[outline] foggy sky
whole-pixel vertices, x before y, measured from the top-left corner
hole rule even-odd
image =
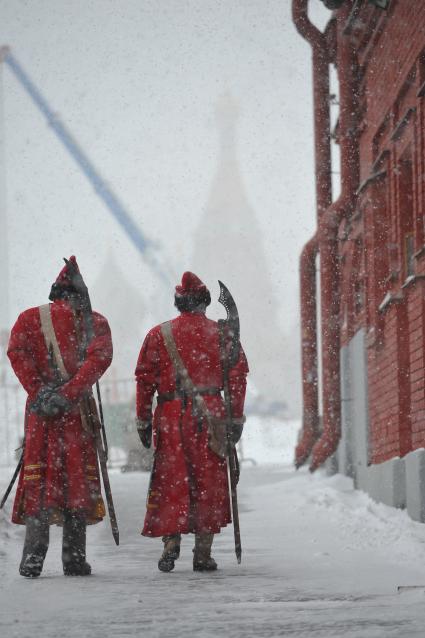
[[[222,92],[230,91],[239,104],[238,158],[247,196],[261,227],[276,298],[281,303],[281,321],[286,331],[298,321],[298,259],[303,243],[310,238],[315,227],[310,48],[295,31],[290,14],[291,0],[175,1],[128,0],[56,1],[1,0],[0,5],[0,43],[8,45],[135,218],[144,232],[161,245],[176,274],[191,268],[192,237],[205,207],[216,167],[219,140],[214,115],[214,107]],[[4,68],[7,202],[11,289],[11,323],[21,309],[44,302],[64,256],[76,253],[89,286],[97,280],[111,248],[124,274],[151,304],[151,315],[140,319],[147,325],[174,316],[172,289],[168,294],[142,262],[137,253],[9,71]],[[319,21],[330,15],[317,0],[312,0],[313,14]],[[167,302],[159,311],[153,302],[159,296]]]

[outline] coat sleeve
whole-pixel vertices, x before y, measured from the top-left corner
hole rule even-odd
[[[143,421],[150,421],[152,418],[152,405],[153,397],[158,386],[159,362],[158,334],[152,331],[146,336],[139,355],[135,372],[136,380],[136,409],[137,417]]]
[[[35,328],[30,325],[24,312],[18,318],[12,329],[8,346],[7,354],[13,369],[21,384],[31,398],[36,396],[44,381],[37,367],[31,345],[31,335]]]
[[[241,418],[243,415],[246,390],[246,379],[249,369],[246,356],[241,345],[238,362],[236,364],[229,372],[229,390],[231,398],[232,408],[232,413],[234,418]]]
[[[111,363],[113,354],[113,348],[110,328],[106,319],[101,315],[97,313],[93,313],[94,327],[95,336],[87,349],[85,360],[74,376],[66,383],[61,388],[61,394],[71,401],[76,401],[89,391],[94,384],[104,373]]]

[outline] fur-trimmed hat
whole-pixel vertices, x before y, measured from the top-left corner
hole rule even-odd
[[[70,274],[68,268],[68,264],[65,265],[60,272],[55,282],[55,283],[70,286],[72,285]],[[80,272],[76,258],[73,254],[68,261],[72,263],[77,272]]]
[[[211,298],[210,293],[207,287],[196,274],[188,271],[183,274],[181,284],[175,287],[175,306],[182,312],[186,311],[190,312],[195,310],[200,306],[208,306],[211,302]]]
[[[187,270],[182,276],[181,285],[176,285],[175,290],[176,294],[180,296],[191,295],[200,293],[208,290],[206,286],[200,279],[197,275]]]
[[[67,263],[60,272],[52,286],[49,297],[51,301],[65,297],[70,294],[76,292],[72,284],[72,283]],[[73,254],[68,261],[71,262],[75,269],[79,272],[78,264],[75,256]]]

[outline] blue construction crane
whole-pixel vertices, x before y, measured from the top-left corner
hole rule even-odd
[[[19,82],[45,117],[49,125],[83,172],[93,187],[98,196],[103,200],[107,207],[146,262],[168,288],[171,283],[171,277],[159,262],[156,253],[158,249],[153,242],[144,235],[131,216],[108,185],[100,175],[93,164],[66,127],[60,120],[17,60],[12,54],[9,47],[0,47],[0,62],[3,61],[10,69]]]

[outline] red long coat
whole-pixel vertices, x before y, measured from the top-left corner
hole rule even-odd
[[[28,395],[26,414],[24,462],[20,473],[12,517],[14,523],[25,524],[25,517],[39,514],[42,509],[49,511],[49,522],[61,524],[63,509],[76,510],[85,514],[88,523],[99,522],[106,515],[101,493],[97,457],[93,436],[83,429],[78,405],[78,401],[105,372],[112,360],[112,344],[109,326],[105,318],[97,313],[93,313],[95,336],[88,348],[85,362],[79,363],[74,317],[71,307],[65,301],[55,301],[51,306],[52,321],[65,366],[71,379],[62,386],[61,393],[76,405],[72,411],[61,417],[45,418],[29,411],[29,406],[42,386],[54,378],[48,363],[48,355],[41,327],[38,308],[31,308],[20,315],[12,330],[8,348],[8,355],[15,373]]]
[[[202,431],[192,415],[192,405],[190,399],[184,409],[180,398],[157,405],[153,420],[153,442],[155,449],[155,459],[147,501],[147,510],[142,535],[154,537],[182,533],[218,532],[231,521],[226,462],[209,449],[207,427],[203,420]],[[183,313],[172,321],[172,332],[179,352],[191,378],[195,385],[223,389],[219,349],[218,324],[201,313]],[[176,391],[174,369],[161,335],[161,329],[158,325],[150,331],[145,339],[139,356],[136,370],[137,390],[137,416],[144,421],[151,418],[153,396],[157,390],[159,395]],[[234,417],[242,417],[248,367],[242,348],[238,363],[230,372],[230,387]],[[225,410],[221,395],[205,395],[204,399],[210,412],[224,418]]]

